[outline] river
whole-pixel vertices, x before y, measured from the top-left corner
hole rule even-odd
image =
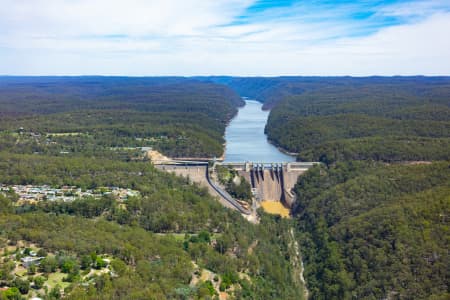
[[[262,111],[262,103],[252,100],[245,100],[246,105],[238,110],[238,114],[232,119],[225,132],[226,147],[225,152],[225,162],[288,162],[295,161],[295,157],[282,153],[279,149],[268,142],[267,137],[264,132],[264,128],[268,119],[269,111]]]

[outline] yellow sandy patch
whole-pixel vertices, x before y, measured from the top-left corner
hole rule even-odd
[[[284,206],[283,205],[281,202],[277,201],[263,201],[262,200],[261,205],[263,208],[267,213],[280,215],[280,216],[288,218],[289,216],[289,209]]]
[[[165,156],[159,152],[155,150],[151,150],[147,152],[147,157],[153,162],[157,164],[158,163],[170,161],[170,158],[169,158]]]

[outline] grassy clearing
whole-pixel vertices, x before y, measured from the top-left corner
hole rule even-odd
[[[25,277],[23,276],[27,275],[27,269],[21,266],[16,264],[16,267],[14,271],[15,274],[20,277]]]
[[[57,285],[64,289],[65,288],[69,286],[70,284],[69,282],[65,282],[64,283],[63,278],[67,276],[67,274],[59,272],[57,272],[49,274],[48,279],[46,282],[46,284],[50,290],[56,286]]]

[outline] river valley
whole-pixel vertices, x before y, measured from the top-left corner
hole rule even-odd
[[[246,105],[240,109],[237,115],[232,119],[225,132],[226,147],[225,154],[225,162],[275,162],[290,162],[295,161],[295,157],[286,154],[282,152],[268,141],[267,137],[264,132],[264,128],[270,111],[262,111],[262,103],[254,100],[249,100],[245,99]]]

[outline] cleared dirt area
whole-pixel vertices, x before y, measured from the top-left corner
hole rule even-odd
[[[155,150],[149,150],[147,153],[147,157],[155,164],[167,162],[171,160],[171,159],[166,156],[165,156],[159,152]]]

